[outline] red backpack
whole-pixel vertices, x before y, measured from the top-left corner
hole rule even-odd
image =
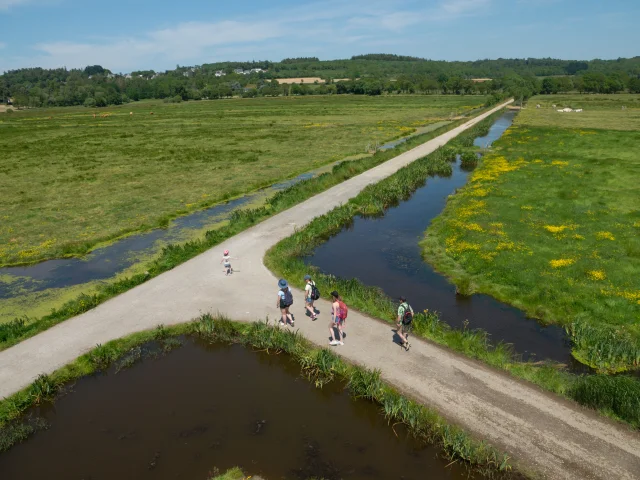
[[[342,319],[342,320],[346,320],[346,319],[348,315],[348,308],[346,304],[341,300],[338,301],[339,306],[338,313],[338,317]]]

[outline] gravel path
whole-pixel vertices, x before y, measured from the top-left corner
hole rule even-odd
[[[389,325],[351,310],[349,317],[345,345],[333,348],[349,361],[380,370],[384,379],[417,400],[434,407],[451,421],[509,453],[520,467],[548,479],[640,479],[640,435],[560,398],[431,343],[414,339],[410,352],[405,352],[392,342],[394,331]],[[206,312],[221,312],[233,319],[245,321],[279,317],[275,305],[277,279],[264,267],[262,260],[267,249],[316,216],[323,214],[354,196],[363,188],[392,174],[403,166],[431,152],[502,106],[469,122],[267,220],[188,262],[125,293],[80,316],[75,317],[0,353],[0,397],[8,396],[29,384],[38,374],[52,371],[70,362],[96,345],[141,330],[188,321]],[[294,289],[296,326],[305,337],[322,346],[328,346],[329,302],[321,301],[317,304],[322,313],[315,323],[303,314],[303,293]],[[230,249],[238,272],[227,278],[219,263],[223,247]]]

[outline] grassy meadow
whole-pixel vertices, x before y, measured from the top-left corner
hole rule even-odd
[[[0,265],[28,263],[48,258],[85,253],[97,244],[131,232],[164,225],[172,217],[193,211],[357,153],[362,153],[367,145],[407,135],[422,126],[442,121],[480,106],[487,98],[479,96],[406,96],[360,97],[342,96],[237,99],[170,104],[149,101],[102,109],[70,108],[26,110],[0,114]]]
[[[608,372],[640,367],[640,215],[640,158],[636,152],[640,141],[640,95],[557,96],[533,97],[513,125],[482,160],[465,187],[450,199],[442,215],[431,224],[422,243],[426,259],[453,279],[456,284],[467,286],[472,291],[484,292],[524,310],[533,317],[565,326],[574,343],[573,355],[579,360],[601,371]],[[579,113],[559,113],[552,105],[585,109]]]

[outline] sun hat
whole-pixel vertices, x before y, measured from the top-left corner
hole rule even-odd
[[[278,286],[283,289],[288,287],[288,282],[286,280],[282,279],[281,278],[278,282]]]
[[[224,250],[224,255],[228,255],[229,254],[229,250]]]
[[[311,278],[311,276],[307,274],[307,275],[304,276],[304,280],[307,281],[305,280],[310,280]]]
[[[336,298],[340,297],[339,296],[338,292],[334,290],[334,291],[331,292],[331,295]]]

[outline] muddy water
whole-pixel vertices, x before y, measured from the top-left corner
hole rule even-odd
[[[284,355],[257,353],[240,346],[210,346],[188,341],[185,346],[159,359],[146,361],[120,373],[95,376],[79,380],[71,392],[40,413],[51,423],[51,428],[0,455],[0,478],[8,480],[76,480],[173,479],[205,480],[214,466],[222,470],[239,465],[248,473],[271,479],[306,479],[313,477],[332,479],[445,479],[468,478],[462,468],[438,457],[438,449],[416,443],[400,425],[394,426],[397,436],[381,415],[378,407],[368,402],[352,400],[338,383],[319,390],[300,375],[300,368]]]
[[[519,310],[501,303],[486,295],[474,295],[467,297],[456,295],[454,286],[422,259],[419,244],[424,232],[431,222],[444,209],[446,198],[466,183],[468,175],[457,163],[450,177],[433,177],[408,200],[387,211],[383,217],[374,219],[355,218],[352,225],[316,249],[313,255],[305,260],[325,272],[345,278],[357,278],[369,285],[380,286],[392,299],[405,294],[415,311],[427,309],[440,312],[442,320],[454,327],[462,328],[468,319],[469,328],[481,328],[490,333],[493,342],[503,341],[511,344],[524,359],[550,359],[569,364],[574,368],[579,368],[570,355],[570,346],[562,329],[556,326],[543,327]],[[474,145],[485,147],[500,137],[512,123],[515,113],[507,112],[495,122],[487,136],[476,138]]]

